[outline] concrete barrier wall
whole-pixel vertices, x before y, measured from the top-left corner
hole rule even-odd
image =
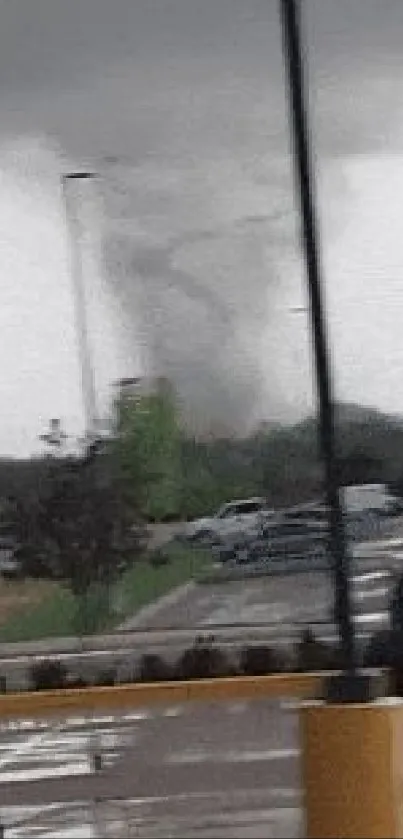
[[[320,692],[325,673],[297,674],[293,673],[253,677],[218,678],[202,680],[122,685],[111,687],[97,687],[82,689],[68,689],[52,691],[26,692],[0,695],[0,718],[63,716],[76,713],[89,713],[102,710],[112,710],[116,712],[123,708],[145,706],[153,704],[181,703],[191,701],[218,701],[246,699],[293,697],[298,698],[316,697]]]

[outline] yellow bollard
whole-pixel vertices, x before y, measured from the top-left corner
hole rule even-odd
[[[305,796],[307,838],[312,839],[393,839],[403,836],[403,703],[398,699],[389,699],[366,704],[327,704],[323,702],[313,702],[301,707],[302,770]]]

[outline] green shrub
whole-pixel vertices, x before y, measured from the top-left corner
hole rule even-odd
[[[63,663],[58,660],[42,660],[33,664],[30,673],[30,678],[32,689],[36,691],[45,690],[61,689],[67,686],[67,669]]]

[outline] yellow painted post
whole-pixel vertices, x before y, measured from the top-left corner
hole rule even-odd
[[[301,708],[302,770],[305,798],[307,837],[313,839],[391,839],[403,836],[403,702],[389,699],[366,704],[327,704],[314,701]]]

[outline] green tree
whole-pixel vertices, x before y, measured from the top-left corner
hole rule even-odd
[[[215,512],[220,505],[230,500],[260,494],[260,485],[258,475],[247,441],[232,439],[213,439],[205,441],[198,441],[184,437],[181,442],[182,470],[182,497],[181,508],[186,519]]]
[[[153,520],[163,520],[179,515],[181,482],[180,433],[174,393],[170,387],[165,386],[163,390],[134,397],[122,397],[117,405],[118,429],[116,444],[119,462],[129,499],[134,498],[145,518]]]
[[[80,634],[96,630],[105,619],[110,607],[109,596],[112,584],[133,560],[140,546],[139,531],[135,524],[133,510],[129,511],[123,500],[110,452],[97,454],[94,446],[89,446],[83,458],[52,459],[37,491],[10,499],[9,517],[20,548],[20,558],[26,575],[51,577],[59,580],[69,588],[76,600],[77,630]]]

